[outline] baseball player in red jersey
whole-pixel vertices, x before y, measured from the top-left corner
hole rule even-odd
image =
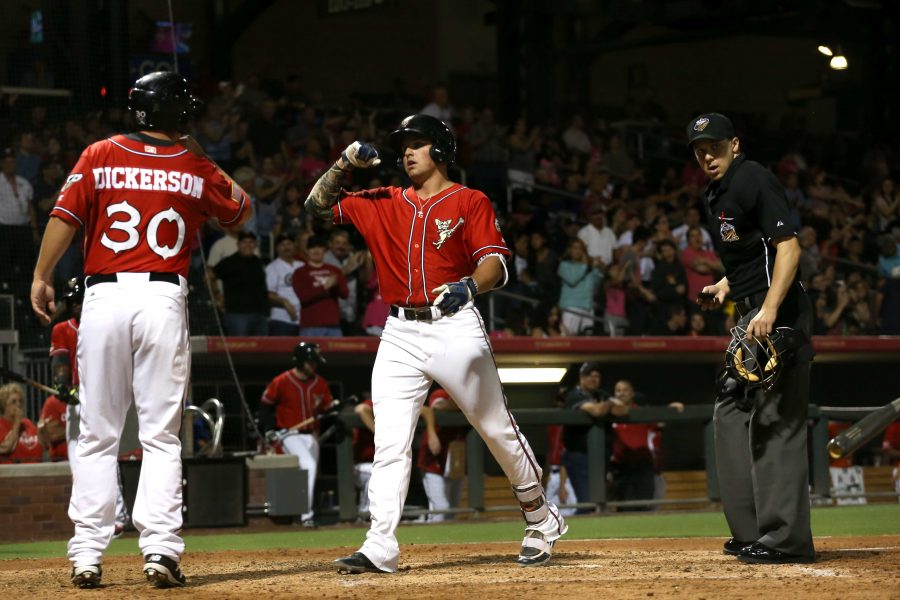
[[[179,137],[200,102],[190,94],[186,80],[175,73],[155,72],[138,79],[129,95],[129,105],[140,131],[95,142],[85,150],[60,191],[45,232],[32,283],[31,300],[34,311],[46,323],[54,307],[53,270],[79,227],[84,229],[85,294],[77,346],[81,407],[80,433],[74,454],[73,485],[69,514],[76,528],[68,547],[68,556],[73,565],[72,580],[77,587],[96,587],[100,581],[102,556],[114,532],[117,451],[128,404],[135,402],[144,457],[133,514],[148,580],[157,587],[180,586],[186,582],[179,566],[185,543],[178,533],[182,526],[181,444],[179,434],[190,368],[186,294],[191,239],[205,220],[216,217],[225,226],[243,222],[251,213],[245,192],[203,155],[194,139]]]
[[[318,433],[319,427],[318,417],[331,407],[333,400],[327,381],[316,373],[317,369],[325,363],[317,344],[302,342],[293,351],[294,367],[278,375],[269,383],[261,399],[260,422],[264,430],[269,431],[276,427],[278,438],[285,452],[298,457],[300,469],[307,471],[308,510],[300,517],[305,526],[314,527],[314,491],[319,455]]]
[[[66,438],[66,426],[67,420],[66,416],[68,405],[55,395],[51,395],[46,398],[42,407],[39,421],[37,425],[38,432],[48,449],[48,457],[51,462],[66,461],[68,457]]]
[[[314,214],[340,224],[353,223],[363,236],[374,260],[383,298],[391,307],[372,373],[376,450],[369,490],[372,524],[361,550],[337,561],[340,572],[396,572],[399,559],[399,546],[395,535],[408,489],[411,469],[410,447],[419,411],[434,380],[447,390],[486,443],[510,481],[526,522],[525,538],[517,561],[524,566],[543,564],[550,559],[553,544],[567,529],[556,507],[546,500],[541,483],[541,470],[530,447],[509,412],[483,321],[473,303],[474,296],[505,284],[507,277],[505,259],[510,255],[492,207],[486,195],[448,180],[446,166],[455,159],[456,142],[448,126],[428,115],[408,116],[390,138],[413,185],[408,188],[386,187],[350,193],[341,190],[341,181],[352,168],[375,166],[381,162],[373,147],[355,141],[316,183],[305,205]]]
[[[428,406],[422,406],[422,416],[426,423],[426,429],[423,433],[417,458],[417,465],[422,475],[422,481],[429,505],[429,510],[443,510],[459,507],[461,498],[464,472],[452,473],[451,443],[456,442],[465,442],[469,427],[449,426],[437,427],[434,417],[434,411],[460,411],[445,389],[437,389],[428,398]],[[442,513],[429,514],[428,522],[441,522],[453,517]]]

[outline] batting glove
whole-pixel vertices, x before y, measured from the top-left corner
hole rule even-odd
[[[474,298],[478,291],[477,285],[473,279],[469,277],[464,277],[461,281],[444,284],[432,290],[437,296],[433,303],[434,306],[437,306],[443,316],[449,317],[454,315],[464,306]]]
[[[376,166],[381,163],[378,153],[372,145],[355,141],[342,152],[341,156],[345,163],[347,163],[357,168],[366,168]]]

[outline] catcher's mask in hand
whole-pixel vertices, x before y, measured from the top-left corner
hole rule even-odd
[[[736,326],[731,329],[732,338],[726,350],[725,367],[732,377],[751,388],[761,387],[767,391],[774,386],[785,364],[802,343],[803,334],[789,327],[777,327],[768,337],[762,338],[750,335],[744,327]]]

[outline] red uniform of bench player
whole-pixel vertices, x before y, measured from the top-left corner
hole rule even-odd
[[[360,551],[337,561],[340,572],[396,572],[399,560],[399,548],[395,533],[401,516],[411,473],[410,446],[421,406],[434,380],[447,390],[479,433],[509,479],[525,518],[527,528],[518,561],[523,567],[549,561],[554,541],[566,532],[566,525],[555,506],[547,502],[541,484],[541,470],[529,445],[509,412],[483,321],[473,302],[474,296],[506,283],[506,259],[510,254],[487,196],[447,179],[447,166],[455,157],[456,142],[446,124],[424,114],[407,117],[391,136],[391,144],[402,158],[402,166],[414,184],[406,189],[387,187],[346,194],[339,187],[344,176],[351,168],[376,166],[380,161],[373,147],[355,141],[315,184],[306,207],[319,217],[356,225],[373,257],[384,301],[391,305],[374,366],[372,380],[376,449],[369,489],[372,526]]]

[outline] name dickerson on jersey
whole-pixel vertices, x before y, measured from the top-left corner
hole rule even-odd
[[[182,194],[196,198],[201,198],[204,184],[204,179],[198,176],[177,171],[131,167],[103,167],[92,169],[96,189],[127,189],[134,190],[180,192]]]

